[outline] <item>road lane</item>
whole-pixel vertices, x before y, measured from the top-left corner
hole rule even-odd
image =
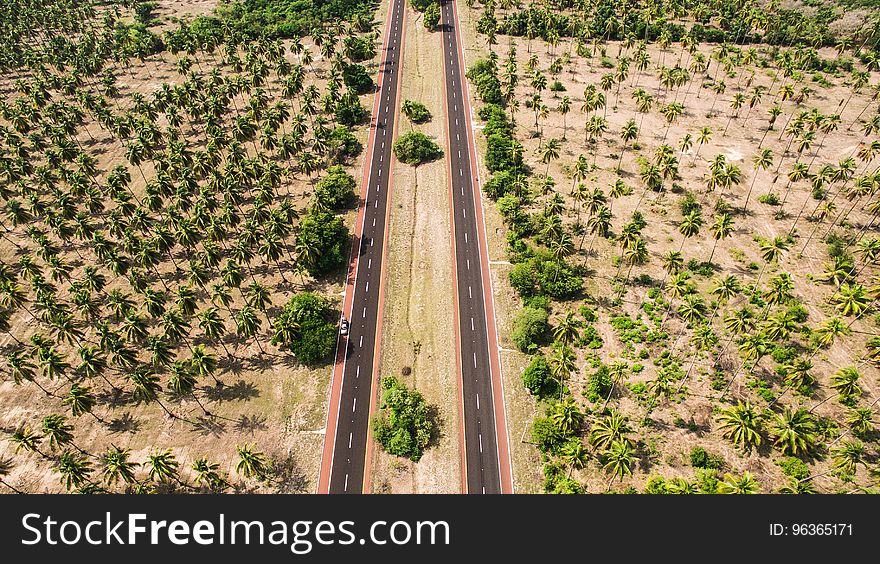
[[[392,154],[399,88],[399,64],[402,59],[404,20],[404,0],[391,0],[386,26],[378,84],[378,91],[374,104],[366,168],[342,313],[350,322],[349,335],[339,337],[328,406],[328,415],[318,488],[319,493],[362,493],[368,489],[369,473],[369,421],[374,399],[381,329],[384,254],[387,226]]]
[[[453,247],[455,265],[459,366],[464,443],[464,490],[468,493],[512,493],[512,483],[500,368],[488,256],[477,175],[470,114],[456,7],[451,0],[440,1],[445,87],[447,103],[447,127]]]

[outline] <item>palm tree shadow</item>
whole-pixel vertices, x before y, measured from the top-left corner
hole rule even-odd
[[[240,374],[244,370],[244,365],[242,359],[237,357],[233,357],[231,358],[227,357],[221,361],[217,364],[223,369],[224,369],[223,373],[227,372],[236,375]]]
[[[114,418],[108,422],[107,427],[110,433],[127,433],[136,434],[140,429],[141,425],[139,421],[133,418],[131,412],[127,411],[115,418]]]
[[[265,415],[243,415],[240,416],[235,425],[235,429],[240,432],[253,435],[255,431],[262,431],[268,428],[266,424],[267,418]]]
[[[288,455],[284,457],[273,457],[271,462],[273,470],[272,482],[274,486],[274,493],[301,493],[306,492],[310,484],[308,480],[293,455]]]
[[[226,423],[215,418],[211,418],[204,416],[198,416],[195,421],[191,423],[193,431],[197,432],[200,436],[206,436],[210,435],[216,438],[218,438],[226,432]]]
[[[209,400],[218,402],[227,401],[246,401],[260,396],[260,391],[252,384],[241,379],[234,384],[221,386],[217,385],[203,387],[202,390]]]
[[[438,446],[445,435],[443,431],[445,422],[437,406],[429,405],[427,412],[427,417],[431,424],[431,435],[425,449]]]

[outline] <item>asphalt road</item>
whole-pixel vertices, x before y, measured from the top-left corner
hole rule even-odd
[[[338,380],[341,363],[341,385],[331,384],[331,392],[325,448],[318,492],[341,493],[363,493],[365,486],[365,468],[369,451],[367,443],[371,401],[377,376],[373,371],[377,363],[381,314],[381,282],[387,217],[388,189],[392,158],[393,133],[396,120],[400,56],[403,38],[404,0],[392,0],[383,48],[379,96],[374,105],[374,126],[368,148],[369,172],[362,194],[353,250],[354,280],[344,302],[343,312],[351,324],[348,337],[340,336],[337,347],[337,367],[334,371],[334,380]],[[326,443],[333,436],[332,446]],[[335,433],[331,433],[335,421]]]
[[[509,485],[502,478],[502,467],[499,460],[507,454],[506,430],[500,435],[495,428],[504,425],[503,399],[496,418],[496,402],[500,389],[493,389],[493,371],[496,378],[495,388],[500,388],[500,372],[495,339],[494,314],[487,316],[486,302],[491,300],[487,249],[481,249],[485,235],[480,204],[475,195],[475,171],[472,167],[472,132],[462,69],[457,15],[451,0],[442,0],[440,4],[447,106],[448,151],[456,276],[458,315],[458,335],[464,436],[466,493],[491,494],[509,491]],[[499,456],[499,440],[503,442],[502,457]]]

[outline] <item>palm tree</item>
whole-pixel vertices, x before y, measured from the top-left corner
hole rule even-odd
[[[731,216],[725,213],[722,213],[717,215],[714,222],[709,229],[715,242],[714,242],[710,256],[707,262],[711,264],[718,242],[728,237],[733,231],[734,222]]]
[[[107,449],[109,450],[101,457],[101,461],[104,466],[104,470],[102,474],[103,481],[109,486],[115,485],[120,479],[126,484],[131,484],[137,481],[134,473],[137,463],[131,462],[129,459],[131,453],[130,449],[122,450],[115,446]]]
[[[855,367],[848,366],[838,369],[831,377],[831,387],[838,392],[840,401],[845,404],[849,403],[854,399],[861,395],[862,391],[859,382],[861,376]]]
[[[564,318],[560,322],[554,331],[554,338],[564,345],[569,346],[579,338],[579,330],[581,323],[575,316],[574,312],[568,312]]]
[[[545,175],[549,175],[549,168],[551,161],[558,159],[560,152],[560,142],[554,138],[548,140],[540,151],[541,157],[541,162],[547,165]]]
[[[684,237],[679,252],[681,252],[687,239],[698,234],[703,222],[702,217],[698,209],[686,214],[679,226],[679,231]]]
[[[553,348],[553,353],[549,360],[552,376],[556,379],[559,384],[560,390],[560,399],[565,391],[565,382],[573,371],[576,369],[575,360],[575,356],[569,347],[563,344],[559,344]]]
[[[217,361],[216,357],[212,352],[207,350],[204,345],[200,344],[193,348],[192,352],[192,356],[190,360],[190,367],[192,371],[196,376],[201,377],[209,376],[213,378],[218,385],[222,386],[222,383],[213,376],[217,368]]]
[[[621,139],[623,142],[623,146],[619,158],[617,168],[617,172],[621,171],[622,160],[627,148],[628,143],[638,137],[639,130],[634,119],[629,119],[621,129],[620,134]]]
[[[866,435],[875,432],[875,426],[873,420],[874,413],[872,409],[868,407],[857,407],[850,410],[849,414],[846,421],[855,434],[860,435]]]
[[[162,483],[173,481],[183,485],[179,478],[179,463],[170,449],[162,451],[156,450],[149,454],[146,461],[142,464],[149,467],[148,478],[152,481],[157,480]]]
[[[262,324],[261,318],[257,316],[254,309],[250,306],[246,305],[237,312],[234,317],[238,334],[250,338],[256,337],[261,328]],[[265,352],[258,338],[254,339],[262,355]]]
[[[747,213],[749,200],[755,184],[758,174],[758,170],[766,171],[773,163],[774,158],[772,150],[768,149],[763,149],[753,156],[753,165],[755,173],[753,174],[753,178],[742,209],[743,213]]]
[[[720,302],[726,302],[740,293],[742,289],[739,279],[735,275],[730,274],[717,279],[711,290],[711,294],[718,296]]]
[[[236,472],[243,475],[248,478],[253,478],[259,481],[265,480],[270,469],[270,465],[266,458],[264,453],[255,450],[255,445],[246,444],[243,446],[235,446],[239,457],[239,461],[236,466]]]
[[[13,463],[11,459],[4,458],[0,458],[0,484],[10,489],[15,493],[20,494],[24,493],[13,486],[7,481],[4,480],[11,472],[13,467]]]
[[[723,431],[723,436],[732,440],[735,446],[745,449],[760,445],[762,438],[762,417],[749,402],[738,401],[737,405],[722,409],[718,416],[720,427]]]
[[[635,456],[632,445],[628,440],[618,440],[611,443],[608,449],[603,452],[603,457],[605,461],[603,468],[611,472],[612,477],[608,485],[609,488],[615,477],[619,477],[622,480],[624,476],[632,475],[632,467],[635,461]]]
[[[60,480],[65,486],[68,491],[73,488],[78,488],[89,481],[89,477],[93,468],[91,463],[84,454],[73,453],[69,451],[65,451],[59,456],[58,467],[58,472],[61,476]]]
[[[580,440],[576,439],[567,442],[562,450],[562,458],[569,467],[569,479],[574,469],[581,469],[585,467],[588,460],[588,451]]]
[[[622,440],[626,440],[626,434],[632,431],[628,423],[628,417],[616,411],[612,410],[607,415],[597,420],[591,428],[589,435],[589,442],[597,451],[601,452],[607,450],[612,443]]]
[[[211,461],[205,456],[201,457],[193,463],[192,468],[196,473],[195,480],[196,485],[204,486],[215,492],[220,492],[230,485],[226,482],[219,472],[219,464]]]
[[[51,414],[46,416],[42,420],[42,426],[41,430],[44,436],[48,441],[50,447],[53,451],[57,448],[60,448],[72,443],[74,427],[67,423],[67,418],[59,414]]]
[[[797,455],[809,452],[814,446],[817,440],[816,433],[818,428],[815,419],[806,409],[800,408],[793,410],[786,406],[781,414],[775,416],[770,427],[770,433],[774,440],[774,444],[779,447],[783,454]]]
[[[857,317],[862,315],[870,306],[873,301],[869,297],[864,287],[860,284],[851,284],[847,283],[841,285],[837,293],[834,297],[837,307],[843,315],[847,316],[854,315]]]
[[[741,477],[737,477],[729,473],[725,473],[724,478],[718,484],[718,492],[724,494],[755,494],[760,492],[761,486],[749,471],[745,471]]]
[[[62,400],[62,404],[69,407],[73,416],[77,417],[83,414],[88,413],[93,415],[92,410],[97,401],[96,397],[92,392],[90,387],[86,386],[81,386],[77,383],[73,383],[66,397]],[[99,421],[99,417],[95,416]]]
[[[569,96],[564,96],[560,101],[557,110],[563,117],[563,133],[562,140],[566,139],[567,130],[566,115],[570,112],[571,106],[571,100]]]
[[[858,465],[867,466],[866,458],[867,454],[867,450],[862,442],[857,440],[847,440],[842,442],[840,446],[832,450],[832,456],[835,468],[848,475],[854,475]]]

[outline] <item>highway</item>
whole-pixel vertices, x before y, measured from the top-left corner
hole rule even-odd
[[[511,470],[492,291],[485,231],[467,89],[456,5],[450,0],[440,0],[447,113],[448,165],[457,316],[456,341],[459,353],[459,379],[462,423],[463,427],[462,484],[464,493],[479,494],[513,493]]]
[[[404,0],[391,0],[386,25],[378,81],[378,92],[375,98],[363,180],[342,313],[350,322],[349,335],[338,337],[336,358],[329,394],[327,421],[317,493],[363,493],[369,490],[369,419],[377,398],[377,374],[382,315],[384,251],[387,229],[390,178],[392,166],[392,146],[398,106],[399,82],[399,65],[402,60],[404,29]]]

